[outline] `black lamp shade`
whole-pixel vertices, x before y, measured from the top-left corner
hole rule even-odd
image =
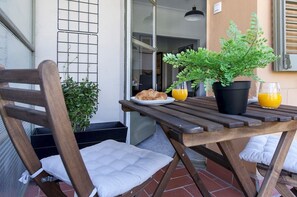
[[[202,11],[198,10],[197,11],[195,6],[194,6],[191,11],[187,12],[184,17],[186,17],[184,18],[188,21],[196,21],[204,17],[204,13]]]

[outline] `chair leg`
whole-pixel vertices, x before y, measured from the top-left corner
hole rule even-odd
[[[290,191],[290,190],[287,186],[283,184],[277,183],[276,185],[276,189],[282,196],[287,197],[295,197],[294,193]]]

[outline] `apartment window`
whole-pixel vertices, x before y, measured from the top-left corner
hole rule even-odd
[[[274,41],[274,48],[276,53],[282,57],[274,64],[274,71],[297,71],[297,0],[274,0],[273,3],[273,7],[274,27],[273,31]]]

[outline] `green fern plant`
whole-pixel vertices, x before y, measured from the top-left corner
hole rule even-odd
[[[205,84],[206,88],[210,88],[213,83],[217,81],[221,82],[222,86],[228,86],[233,82],[236,77],[243,76],[251,77],[256,80],[260,80],[254,72],[254,68],[263,68],[268,64],[275,61],[278,57],[274,53],[273,49],[266,44],[267,40],[263,36],[263,31],[259,26],[256,14],[252,14],[249,30],[247,30],[245,34],[241,33],[234,22],[230,21],[230,26],[227,32],[228,39],[221,38],[221,51],[217,52],[201,48],[197,50],[189,50],[176,54],[169,53],[164,55],[163,61],[174,66],[174,68],[181,68],[181,70],[177,75],[178,80],[169,87],[166,91],[168,94],[176,85],[185,81],[192,81],[192,87],[196,87],[201,81]]]

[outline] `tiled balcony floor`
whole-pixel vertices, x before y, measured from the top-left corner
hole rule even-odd
[[[192,180],[190,176],[182,165],[179,165],[173,174],[169,183],[162,197],[198,197],[203,196],[199,192]],[[204,169],[200,169],[198,172],[201,178],[212,195],[214,197],[239,197],[244,196],[239,190],[210,173]],[[154,177],[153,181],[145,187],[145,190],[138,196],[143,197],[148,197],[152,195],[154,189],[157,185],[161,177],[163,172],[158,172]],[[45,196],[42,192],[37,186],[32,183],[28,188],[25,197],[43,197]],[[61,182],[61,187],[64,192],[67,196],[73,196],[74,192],[72,188]]]

